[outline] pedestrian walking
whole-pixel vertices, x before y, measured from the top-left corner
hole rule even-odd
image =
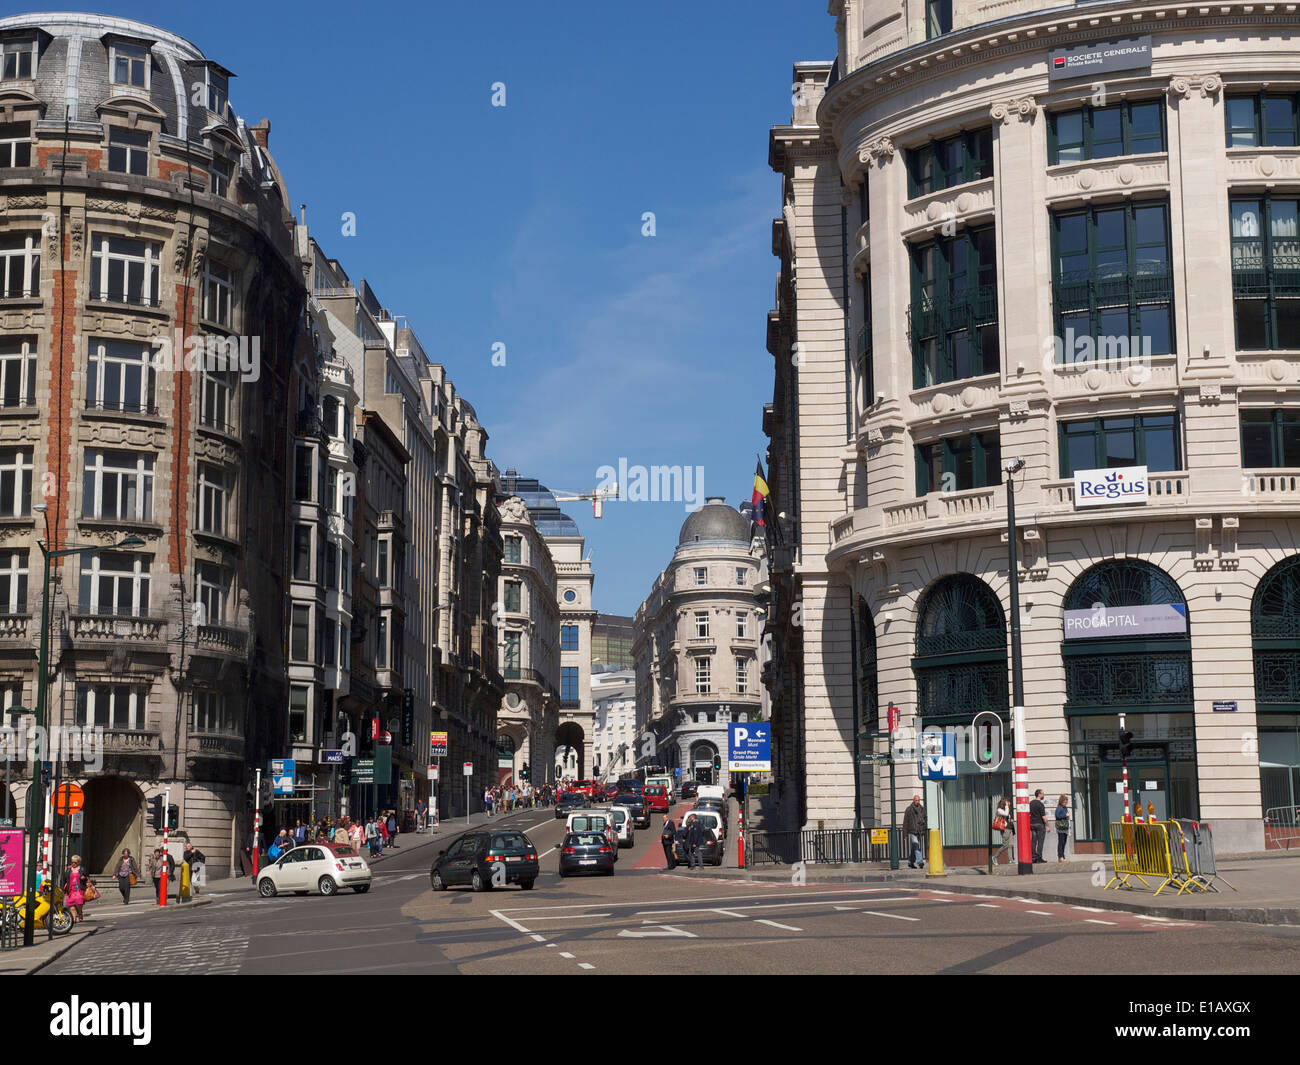
[[[374,817],[368,817],[365,828],[365,835],[371,858],[377,857],[379,853],[381,840],[375,821]]]
[[[1029,806],[1030,824],[1032,847],[1032,861],[1036,864],[1046,862],[1042,853],[1047,829],[1046,822],[1046,815],[1042,789],[1037,789]]]
[[[915,794],[912,803],[904,813],[902,829],[907,836],[909,844],[909,868],[925,867],[924,846],[928,833],[927,817],[920,794]]]
[[[491,788],[485,788],[484,795],[484,806],[486,811],[489,816],[493,816],[494,812],[493,807],[493,794]]]
[[[1008,864],[1016,861],[1014,817],[1012,811],[1011,799],[1004,795],[998,803],[991,831],[1001,831],[1001,844],[992,856],[992,863],[996,865],[999,857],[1006,851],[1008,858]]]
[[[661,833],[661,843],[663,848],[666,864],[666,869],[671,870],[675,868],[677,864],[674,852],[674,845],[676,838],[677,826],[671,818],[666,815]]]
[[[180,899],[182,903],[188,901],[190,897],[197,896],[200,883],[202,879],[201,868],[206,859],[202,852],[187,841],[183,852],[181,872]]]
[[[353,821],[348,829],[350,843],[354,854],[360,855],[363,836],[363,827],[359,822]]]
[[[68,866],[64,869],[60,883],[65,905],[71,909],[74,922],[84,920],[83,911],[87,889],[93,884],[81,866],[80,856],[73,854],[70,859]]]
[[[1054,814],[1058,843],[1058,862],[1066,862],[1065,852],[1069,836],[1070,826],[1068,803],[1068,797],[1064,795],[1059,795],[1058,804]]]
[[[390,810],[387,824],[389,841],[390,848],[398,848],[397,838],[400,828],[398,819],[395,811]]]
[[[136,861],[129,849],[124,849],[118,863],[115,875],[124,905],[129,904],[131,887],[135,885],[140,875],[140,871]]]
[[[704,826],[699,817],[693,817],[688,821],[686,831],[686,848],[689,868],[693,870],[703,864],[700,854],[700,848],[703,841]]]

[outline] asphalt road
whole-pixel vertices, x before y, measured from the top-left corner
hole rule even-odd
[[[1275,973],[1300,971],[1300,928],[1176,922],[1057,904],[946,893],[939,889],[745,883],[723,878],[708,870],[664,872],[657,817],[620,856],[615,876],[559,879],[555,852],[564,825],[543,808],[497,818],[496,823],[525,829],[539,849],[543,871],[531,893],[512,887],[476,894],[465,888],[433,893],[428,876],[431,858],[461,831],[446,825],[436,838],[403,836],[407,845],[375,865],[375,883],[369,894],[259,899],[250,886],[224,892],[211,903],[183,914],[141,913],[87,939],[42,972],[51,975],[139,974],[566,973],[1073,973]]]

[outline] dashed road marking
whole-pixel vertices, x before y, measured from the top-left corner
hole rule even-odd
[[[882,912],[868,911],[861,911],[865,914],[881,917],[891,918],[900,920],[916,922],[920,921],[920,918],[913,917],[896,914]]]
[[[766,919],[756,919],[756,923],[760,923],[781,929],[797,932],[801,932],[802,929]]]
[[[1086,919],[1086,923],[1093,923],[1101,925],[1114,926],[1116,922],[1090,918]]]

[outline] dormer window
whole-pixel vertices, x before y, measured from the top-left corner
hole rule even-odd
[[[228,78],[215,71],[210,66],[204,68],[204,84],[205,105],[208,110],[224,120],[228,97]]]
[[[3,80],[30,80],[36,76],[38,51],[36,38],[32,37],[4,41],[2,49],[3,55],[2,74]]]
[[[228,196],[231,177],[233,169],[232,164],[218,157],[213,162],[209,172],[211,181],[210,190],[213,195],[221,197]]]
[[[149,89],[149,51],[145,46],[115,42],[110,47],[111,52],[110,59],[111,80],[113,84]]]

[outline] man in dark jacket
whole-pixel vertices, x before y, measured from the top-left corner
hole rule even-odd
[[[704,827],[702,821],[696,816],[688,821],[686,829],[686,849],[689,866],[692,870],[703,864],[699,851],[704,837]]]
[[[903,817],[902,832],[907,835],[909,844],[909,868],[924,867],[924,846],[928,832],[927,819],[920,795],[915,794],[912,803],[906,810]]]
[[[1029,814],[1032,850],[1032,862],[1036,864],[1045,862],[1042,854],[1046,833],[1046,816],[1045,805],[1043,801],[1043,791],[1040,789],[1035,791],[1033,800],[1029,803]]]
[[[666,815],[661,833],[661,840],[666,862],[666,868],[670,870],[675,868],[677,864],[673,849],[677,831],[676,823]]]

